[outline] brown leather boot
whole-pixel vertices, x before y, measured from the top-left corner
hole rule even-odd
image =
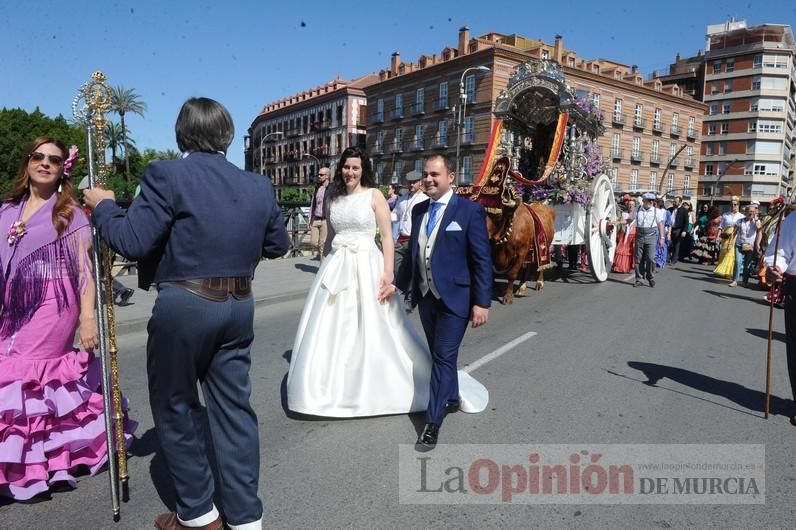
[[[224,526],[223,522],[220,516],[215,520],[208,524],[200,527],[187,527],[181,524],[175,512],[168,512],[170,513],[160,514],[155,518],[154,523],[155,527],[160,530],[222,530]]]

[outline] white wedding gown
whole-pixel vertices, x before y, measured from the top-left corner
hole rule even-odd
[[[376,224],[371,195],[377,190],[367,190],[361,193],[339,197],[331,202],[329,218],[335,233],[330,253],[323,262],[308,294],[294,342],[287,381],[288,406],[291,411],[323,417],[355,417],[405,413],[425,410],[428,403],[431,359],[427,344],[407,319],[397,293],[385,305],[377,302],[377,289],[383,273],[383,257],[375,242]],[[467,374],[459,371],[461,410],[465,412],[481,412],[488,403],[488,390]]]

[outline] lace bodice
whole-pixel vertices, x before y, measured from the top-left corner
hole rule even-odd
[[[333,198],[330,207],[330,221],[336,234],[347,233],[370,233],[375,234],[376,228],[375,214],[372,205],[372,198],[373,188],[360,193]]]

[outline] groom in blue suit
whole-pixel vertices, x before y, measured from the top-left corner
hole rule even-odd
[[[450,161],[441,155],[432,155],[425,159],[423,177],[426,193],[431,200],[416,204],[412,211],[411,260],[406,260],[397,274],[397,287],[405,292],[411,291],[414,300],[419,301],[419,313],[433,360],[426,424],[416,443],[429,449],[436,445],[440,426],[446,413],[459,410],[459,394],[457,368],[458,351],[469,321],[476,328],[486,323],[491,302],[492,270],[491,253],[486,226],[486,215],[482,206],[454,194],[452,187],[455,177]]]

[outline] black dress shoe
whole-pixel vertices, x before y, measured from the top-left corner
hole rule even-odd
[[[437,443],[438,436],[439,432],[439,426],[432,424],[425,424],[424,428],[417,441],[417,445],[419,445],[429,449],[433,449]]]
[[[448,414],[454,413],[459,411],[460,409],[460,401],[456,400],[458,401],[451,401],[447,402],[445,411],[447,415]]]
[[[131,288],[127,288],[122,294],[121,292],[119,305],[126,305],[129,303],[129,299],[134,295],[135,291]]]
[[[649,282],[650,287],[654,288],[655,286],[655,281],[654,279],[650,279]]]

